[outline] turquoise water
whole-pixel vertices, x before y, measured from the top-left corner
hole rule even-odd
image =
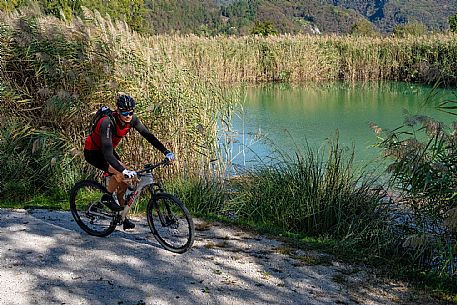
[[[230,144],[231,153],[228,158],[237,166],[246,167],[263,162],[269,162],[276,150],[293,153],[298,150],[303,150],[308,144],[313,150],[325,149],[328,139],[335,139],[337,134],[341,146],[346,147],[349,153],[354,146],[355,160],[358,164],[373,163],[380,154],[380,150],[372,146],[377,143],[377,137],[369,123],[374,123],[384,129],[393,129],[402,125],[406,112],[413,114],[424,114],[448,123],[454,120],[454,116],[435,109],[437,104],[447,99],[457,100],[454,89],[438,89],[422,85],[393,82],[381,83],[359,84],[352,85],[340,83],[318,85],[305,85],[297,87],[278,85],[263,87],[253,87],[242,89],[242,103],[232,121],[233,138]]]

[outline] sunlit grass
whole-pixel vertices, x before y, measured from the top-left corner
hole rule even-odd
[[[49,196],[39,195],[41,196],[36,196],[28,200],[23,200],[5,199],[0,201],[0,208],[21,209],[30,209],[37,208],[41,209],[60,210],[69,210],[69,199],[63,196]]]

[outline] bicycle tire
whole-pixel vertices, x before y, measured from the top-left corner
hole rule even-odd
[[[147,216],[148,224],[153,235],[160,244],[167,250],[176,253],[184,253],[190,249],[194,241],[195,230],[192,218],[188,210],[180,200],[171,194],[163,193],[152,195],[152,199],[149,201],[147,209]],[[184,233],[176,234],[179,229],[182,229]]]
[[[115,230],[116,226],[116,213],[110,210],[100,202],[101,196],[107,192],[106,188],[101,184],[92,180],[82,180],[73,187],[70,192],[70,208],[72,215],[79,227],[89,234],[94,236],[103,237],[107,236]]]

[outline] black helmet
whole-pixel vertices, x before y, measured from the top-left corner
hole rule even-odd
[[[131,96],[127,95],[120,95],[117,99],[117,100],[116,104],[118,108],[123,110],[126,109],[134,109],[135,107],[135,101]]]

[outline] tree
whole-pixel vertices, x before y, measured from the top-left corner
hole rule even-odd
[[[12,11],[18,7],[25,4],[26,1],[24,0],[0,0],[0,11]]]
[[[351,34],[357,36],[370,36],[370,37],[379,35],[379,33],[374,27],[372,23],[365,19],[361,19],[354,23],[354,24],[351,29]]]
[[[399,25],[395,26],[393,31],[394,35],[400,37],[404,37],[409,35],[414,36],[418,36],[423,35],[427,33],[427,29],[425,25],[419,22],[412,22],[404,25]]]
[[[71,19],[73,15],[74,11],[80,9],[81,4],[79,0],[42,0],[41,3],[46,14],[53,15],[59,18]]]
[[[450,27],[450,30],[453,32],[457,32],[457,12],[456,14],[448,18],[448,22]]]
[[[264,36],[273,35],[279,34],[278,33],[274,26],[271,22],[267,21],[263,22],[257,21],[254,26],[251,33],[255,35],[260,35]]]

